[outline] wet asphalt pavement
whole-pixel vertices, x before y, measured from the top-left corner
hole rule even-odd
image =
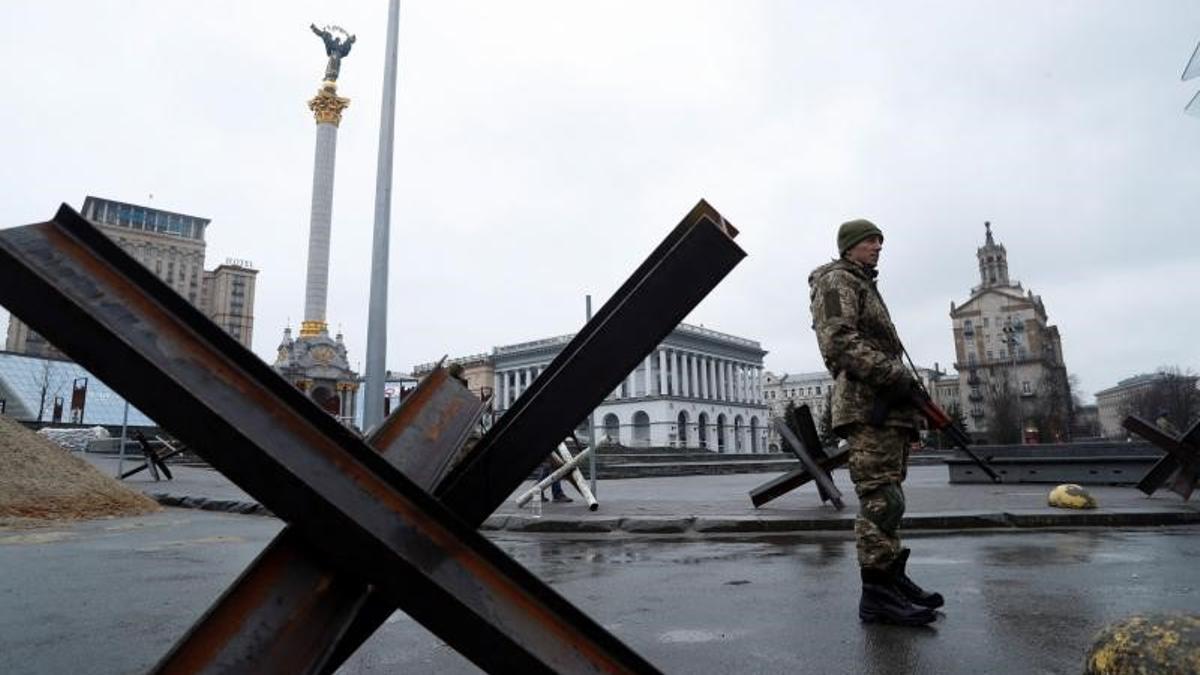
[[[692,537],[491,533],[491,539],[664,671],[671,673],[1079,673],[1092,636],[1105,624],[1137,612],[1168,610],[1200,612],[1200,526],[1170,528],[933,532],[910,535],[912,577],[948,596],[944,614],[933,626],[920,629],[860,625],[856,616],[858,584],[853,542],[848,532]],[[151,667],[282,526],[276,519],[177,509],[153,515],[0,533],[0,673],[140,673]],[[342,673],[470,673],[478,670],[406,616],[398,613],[343,668]]]

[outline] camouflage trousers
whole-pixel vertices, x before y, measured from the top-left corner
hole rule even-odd
[[[860,567],[881,569],[889,566],[900,553],[901,546],[899,528],[905,509],[905,498],[901,485],[906,476],[909,444],[914,434],[912,429],[893,427],[876,427],[865,424],[856,424],[850,428],[846,437],[849,444],[849,471],[861,506],[855,520],[857,556]]]

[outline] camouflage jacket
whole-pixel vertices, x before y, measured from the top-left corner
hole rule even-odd
[[[832,399],[832,422],[835,432],[842,434],[849,424],[869,423],[872,410],[880,391],[902,378],[906,372],[902,359],[903,347],[874,281],[875,271],[845,259],[839,259],[817,268],[809,276],[812,323],[825,365],[836,381]],[[886,426],[917,427],[917,410],[910,405],[893,406],[884,422]]]

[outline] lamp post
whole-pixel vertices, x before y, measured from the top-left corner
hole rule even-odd
[[[1017,336],[1019,330],[1018,325],[1008,323],[1001,328],[1004,335],[1002,342],[1006,344],[1009,353],[1010,367],[1010,376],[1015,385],[1017,381],[1016,358],[1016,347],[1019,343]],[[1023,392],[1019,391],[1014,385],[1016,405],[1018,417],[1020,437],[1020,444],[1025,444],[1026,438],[1026,433],[1024,422],[1023,402],[1021,398]]]
[[[392,0],[389,4],[380,131],[377,160],[377,172],[368,319],[363,425],[365,431],[373,428],[383,421],[384,395],[386,372],[387,294],[394,135],[396,75],[398,43],[399,0]]]

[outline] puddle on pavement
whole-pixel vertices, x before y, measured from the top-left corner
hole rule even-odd
[[[743,635],[747,632],[743,630],[733,631],[715,631],[699,629],[675,629],[658,634],[657,641],[663,643],[679,643],[690,644],[712,642],[732,639]]]

